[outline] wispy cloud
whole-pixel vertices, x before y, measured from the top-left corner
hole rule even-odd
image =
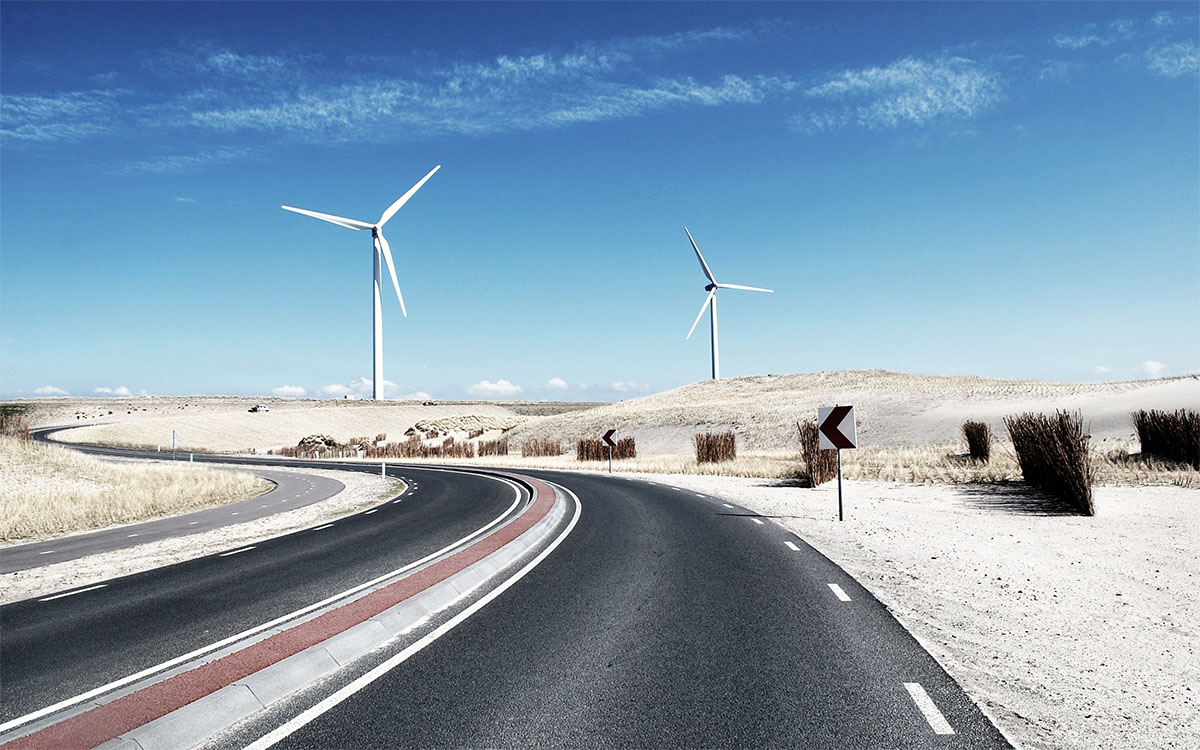
[[[1160,76],[1174,78],[1189,74],[1200,72],[1200,50],[1195,41],[1190,41],[1162,44],[1154,47],[1147,51],[1145,57],[1150,70]]]
[[[218,147],[187,154],[177,154],[156,156],[128,163],[119,170],[126,173],[180,173],[193,171],[199,168],[233,162],[242,160],[254,154],[258,150],[248,147]],[[182,202],[188,202],[192,199],[176,198]]]
[[[996,105],[1002,98],[1003,83],[999,75],[976,61],[959,57],[942,57],[925,60],[907,57],[885,66],[844,71],[830,76],[823,82],[808,88],[804,93],[819,104],[797,116],[793,122],[799,129],[811,132],[827,131],[853,124],[877,130],[910,125],[922,125],[941,120],[972,118]]]
[[[103,133],[112,127],[114,118],[120,106],[119,100],[124,93],[118,89],[65,92],[49,96],[16,94],[0,96],[0,134],[8,142],[40,143],[62,141],[77,141]]]
[[[495,382],[485,380],[481,381],[467,388],[467,392],[472,395],[481,396],[510,396],[519,394],[523,392],[523,388],[505,379],[500,379]]]

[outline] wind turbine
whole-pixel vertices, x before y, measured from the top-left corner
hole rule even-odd
[[[385,261],[404,316],[407,314],[398,283],[389,244],[382,233],[382,228],[392,217],[425,183],[442,165],[437,165],[417,183],[387,208],[375,224],[288,206],[280,206],[284,209],[316,218],[353,230],[370,229],[372,234],[374,251],[373,296],[373,368],[372,399],[379,400],[383,393],[383,357],[381,285],[381,255]]]
[[[711,307],[711,338],[712,360],[712,380],[720,379],[719,368],[717,306],[716,293],[718,289],[736,289],[771,293],[774,290],[734,284],[718,283],[691,235],[689,230],[685,227],[685,231],[697,256],[703,271],[710,283],[704,287],[709,293],[699,312],[695,321],[686,338],[689,339],[707,308]]]

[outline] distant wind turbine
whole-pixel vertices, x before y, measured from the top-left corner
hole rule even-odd
[[[354,230],[371,229],[374,251],[373,296],[373,321],[374,327],[372,399],[378,400],[383,396],[382,308],[380,288],[381,282],[381,255],[386,262],[403,314],[407,314],[398,283],[389,244],[382,233],[382,228],[392,217],[425,183],[442,165],[437,165],[417,183],[387,208],[375,224],[283,205],[283,209],[313,217]]]
[[[736,289],[771,293],[774,290],[734,284],[718,283],[691,235],[689,230],[685,227],[685,231],[697,256],[703,271],[710,283],[704,287],[709,293],[699,312],[695,321],[687,336],[689,340],[706,309],[711,308],[711,339],[712,361],[712,380],[720,379],[719,361],[717,310],[716,293],[718,289]]]

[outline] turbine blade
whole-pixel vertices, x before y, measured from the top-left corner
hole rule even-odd
[[[689,230],[685,226],[685,231],[696,253],[703,270],[708,279],[715,284],[717,283],[714,276],[698,248],[698,247],[691,235]]]
[[[430,177],[440,169],[441,165],[436,165],[433,169],[403,195],[385,210],[376,226],[382,228],[385,223],[421,188]]]
[[[699,313],[685,340],[688,340],[694,331],[705,311],[709,306],[715,295],[715,289],[710,291],[705,301],[700,309]]]
[[[392,256],[390,251],[390,247],[383,235],[379,233],[377,238],[395,289],[404,317],[407,317],[406,309],[398,283]]]
[[[373,225],[360,221],[293,207],[283,205],[281,208],[336,224],[343,227],[355,230],[366,229],[371,229]]]
[[[740,290],[755,291],[773,293],[773,290],[769,289],[748,286],[733,284],[726,284],[722,283],[715,285],[719,288],[740,289]]]

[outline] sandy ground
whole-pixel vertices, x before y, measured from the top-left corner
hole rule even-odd
[[[1029,748],[1200,748],[1200,656],[1197,639],[1200,610],[1195,591],[1200,580],[1200,490],[1173,487],[1095,487],[1096,517],[1048,515],[1038,509],[1036,498],[1020,487],[988,485],[928,486],[874,482],[846,482],[846,522],[838,522],[836,481],[816,489],[793,488],[775,480],[647,474],[642,477],[719,496],[770,518],[813,545],[872,591],[947,670],[1017,746]]]
[[[402,493],[406,487],[399,479],[357,472],[304,469],[296,472],[330,477],[344,483],[345,489],[328,500],[252,522],[110,552],[0,576],[0,604],[7,603],[127,575],[229,549],[318,525],[355,513]],[[211,464],[220,468],[245,469],[237,465]],[[289,471],[283,467],[269,467],[276,471]]]

